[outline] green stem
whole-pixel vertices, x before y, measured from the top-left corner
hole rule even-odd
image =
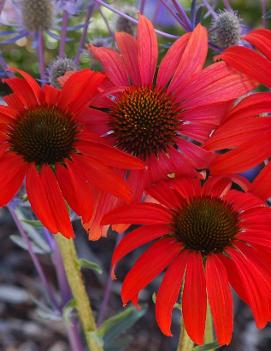
[[[72,293],[76,303],[76,308],[78,312],[79,317],[86,339],[89,351],[103,351],[103,347],[100,345],[99,341],[95,339],[93,332],[97,330],[95,320],[88,296],[83,280],[74,243],[73,239],[67,239],[60,234],[55,236],[57,244],[60,250],[63,261],[64,266],[67,277]]]
[[[181,318],[181,331],[178,345],[177,350],[178,351],[192,351],[194,346],[194,344],[193,342],[188,335],[185,329],[183,321],[183,318]]]

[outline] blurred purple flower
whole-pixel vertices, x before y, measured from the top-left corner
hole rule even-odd
[[[83,9],[84,5],[84,0],[55,0],[55,3],[58,9],[67,11],[70,15],[73,15]]]

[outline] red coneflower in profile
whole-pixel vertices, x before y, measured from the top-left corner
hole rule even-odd
[[[207,30],[199,24],[193,32],[185,34],[172,45],[163,59],[157,72],[158,54],[158,48],[156,35],[150,20],[140,15],[136,39],[127,33],[116,33],[116,41],[120,52],[107,48],[97,48],[90,45],[90,52],[103,64],[106,74],[114,86],[105,90],[105,97],[103,106],[109,108],[109,113],[101,112],[99,125],[109,143],[143,160],[147,167],[143,170],[130,172],[128,180],[135,192],[135,199],[140,200],[145,186],[152,182],[167,177],[170,173],[195,174],[195,169],[202,169],[207,167],[213,155],[205,150],[200,146],[208,137],[212,129],[219,124],[226,111],[233,100],[251,90],[252,86],[249,80],[232,71],[222,62],[213,64],[204,69],[208,48],[208,39]],[[102,233],[95,233],[93,226],[95,219],[85,226],[90,229],[90,239],[98,238]],[[101,201],[97,209],[98,217],[104,210],[105,202]]]
[[[93,132],[91,124],[95,118],[95,110],[88,109],[89,103],[94,97],[98,87],[105,78],[102,74],[86,70],[76,73],[66,82],[61,91],[48,85],[41,88],[33,78],[21,70],[14,70],[21,74],[23,78],[12,78],[4,80],[14,92],[3,98],[8,106],[0,106],[0,206],[6,205],[17,192],[26,177],[26,191],[33,210],[44,225],[53,233],[61,233],[67,237],[73,237],[74,234],[65,202],[85,220],[89,220],[92,215],[92,202],[95,186],[127,200],[131,199],[131,193],[124,181],[112,171],[109,167],[126,168],[143,168],[143,163],[135,158],[105,144],[101,138]]]
[[[245,171],[255,166],[271,156],[271,121],[270,117],[271,109],[271,93],[266,92],[262,93],[257,93],[247,97],[234,107],[222,124],[215,132],[211,138],[207,140],[204,146],[206,150],[228,150],[228,152],[218,156],[210,167],[212,174],[227,174],[241,172]],[[254,49],[239,46],[235,46],[228,49],[218,57],[226,61],[230,65],[270,88],[271,84],[271,31],[266,29],[258,29],[243,37],[259,50],[257,53]]]
[[[166,268],[165,274],[156,298],[156,318],[161,331],[166,335],[171,336],[170,328],[173,308],[183,287],[182,302],[182,309],[185,328],[191,339],[198,344],[202,344],[204,339],[207,299],[210,305],[217,338],[221,345],[230,343],[233,329],[233,311],[231,285],[243,301],[249,305],[253,313],[258,327],[264,327],[270,318],[271,276],[270,262],[271,252],[271,210],[264,201],[270,194],[270,176],[270,165],[268,174],[266,169],[250,186],[249,192],[244,193],[237,190],[231,190],[231,182],[228,178],[218,177],[211,178],[201,187],[199,179],[181,178],[170,185],[165,182],[149,189],[149,194],[157,203],[132,204],[113,211],[104,217],[103,223],[126,223],[143,225],[126,236],[116,248],[112,260],[113,269],[122,258],[135,249],[147,243],[154,242],[138,259],[124,280],[121,294],[123,303],[127,304],[130,300],[137,306],[139,292]]]

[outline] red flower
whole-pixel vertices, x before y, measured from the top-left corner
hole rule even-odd
[[[271,107],[271,94],[266,92],[252,95],[244,99],[236,106],[232,110],[228,115],[223,124],[218,128],[210,139],[205,144],[205,150],[228,150],[228,152],[218,156],[210,166],[211,174],[226,174],[242,172],[255,166],[271,156],[271,121],[270,117]],[[258,49],[260,53],[250,48],[235,46],[228,49],[218,57],[223,59],[234,68],[237,69],[263,84],[271,88],[271,31],[266,29],[257,29],[243,38],[248,41]]]
[[[131,199],[131,193],[124,181],[108,167],[127,168],[142,168],[142,162],[122,152],[104,144],[103,140],[93,132],[92,125],[95,114],[88,106],[90,101],[94,98],[97,88],[104,78],[102,74],[86,70],[74,74],[64,85],[62,91],[47,85],[41,88],[31,76],[21,70],[14,70],[21,74],[23,78],[12,78],[4,80],[14,92],[3,98],[8,105],[0,107],[0,205],[5,206],[17,192],[26,177],[26,191],[33,210],[44,225],[53,233],[61,233],[67,237],[73,237],[74,234],[65,202],[85,220],[89,220],[92,216],[93,194],[95,186],[127,200]]]
[[[192,33],[185,34],[172,45],[163,59],[157,72],[158,48],[156,35],[150,20],[140,15],[137,35],[136,39],[126,33],[116,33],[116,39],[120,52],[105,48],[97,48],[90,45],[90,51],[103,65],[106,73],[113,86],[105,91],[104,105],[110,109],[110,113],[100,112],[100,131],[105,134],[109,143],[145,161],[146,169],[141,171],[132,171],[128,179],[132,189],[135,189],[135,199],[140,200],[145,186],[172,173],[195,174],[195,169],[206,168],[213,156],[200,146],[209,136],[212,129],[218,125],[233,100],[251,90],[252,86],[249,80],[233,72],[222,62],[214,64],[204,69],[208,48],[208,37],[206,29],[199,24]],[[92,226],[97,224],[97,220],[93,219],[89,224],[91,238],[98,238],[102,233],[96,233]],[[100,207],[96,213],[103,212],[104,203],[100,201]]]
[[[121,293],[123,303],[127,304],[130,300],[137,306],[139,293],[158,275],[167,269],[156,298],[156,318],[161,331],[166,335],[171,336],[170,328],[173,309],[183,285],[182,308],[185,327],[191,339],[198,344],[202,344],[204,339],[207,299],[210,305],[217,337],[221,345],[230,343],[233,329],[233,310],[230,286],[234,288],[242,300],[249,305],[253,313],[258,327],[264,327],[270,319],[270,307],[271,289],[270,285],[271,273],[270,265],[271,249],[271,210],[264,202],[270,194],[270,178],[266,169],[250,186],[247,193],[231,189],[231,182],[228,178],[218,177],[211,178],[201,187],[199,179],[183,178],[171,184],[164,182],[149,190],[150,196],[155,199],[156,203],[133,204],[113,211],[104,217],[103,223],[126,223],[144,225],[130,232],[120,243],[113,254],[112,262],[113,268],[125,256],[135,249],[147,243],[155,241],[138,259],[124,280]]]

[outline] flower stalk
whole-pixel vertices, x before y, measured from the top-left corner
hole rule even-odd
[[[67,239],[61,235],[59,233],[56,237],[56,242],[60,250],[64,265],[65,270],[70,287],[74,298],[76,303],[76,306],[81,324],[85,335],[89,351],[103,351],[103,347],[99,343],[93,336],[93,334],[96,330],[96,324],[92,309],[83,280],[74,243],[72,239]]]
[[[188,335],[184,326],[183,319],[181,316],[181,322],[180,326],[181,326],[180,336],[178,344],[177,351],[192,351],[194,346],[194,344],[193,342]]]

